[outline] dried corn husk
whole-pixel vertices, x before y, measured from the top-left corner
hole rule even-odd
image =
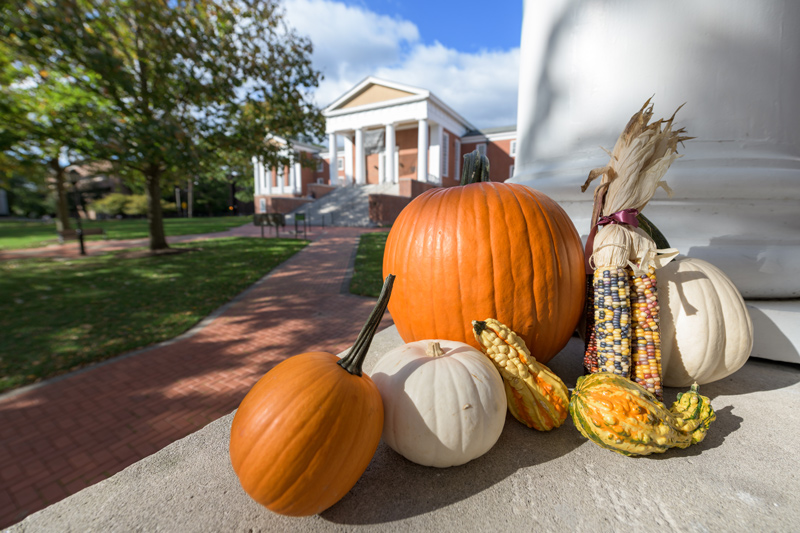
[[[677,111],[667,120],[660,119],[652,123],[653,107],[648,99],[639,111],[633,115],[615,144],[608,165],[592,170],[582,188],[584,192],[593,180],[602,176],[601,182],[595,192],[595,202],[592,220],[594,225],[601,216],[610,216],[627,208],[642,211],[660,186],[671,195],[672,191],[662,179],[672,162],[681,156],[677,153],[677,145],[691,137],[686,136],[684,128],[673,130],[673,122]],[[624,253],[623,246],[627,248],[630,261],[639,269],[646,270],[644,264],[653,262],[655,243],[645,234],[650,243],[643,242],[642,234],[622,236],[626,231],[631,232],[634,228],[624,224],[612,224],[608,226],[620,226],[624,229],[611,232],[598,242],[602,230],[597,232],[592,253],[593,266],[604,266],[603,259],[608,254],[613,262],[609,266],[623,266],[629,263],[617,264]],[[611,248],[613,242],[617,251],[603,253],[604,249]]]

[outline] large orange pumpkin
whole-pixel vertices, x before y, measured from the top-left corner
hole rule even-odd
[[[471,321],[494,317],[521,336],[537,361],[547,362],[566,345],[583,311],[585,284],[583,250],[577,231],[565,211],[545,194],[519,184],[496,183],[488,181],[488,160],[474,152],[465,156],[463,186],[431,189],[413,200],[399,215],[387,238],[382,271],[397,273],[397,279],[389,309],[399,333],[405,342],[438,338],[464,342],[479,348],[472,332]]]
[[[229,451],[233,468],[244,490],[255,500],[276,513],[293,516],[306,516],[320,513],[340,500],[355,484],[366,469],[376,450],[383,430],[383,405],[379,391],[369,376],[361,374],[361,366],[387,305],[393,280],[391,275],[385,283],[380,299],[350,352],[341,360],[333,354],[322,352],[303,353],[281,362],[258,381],[242,401],[232,423]]]

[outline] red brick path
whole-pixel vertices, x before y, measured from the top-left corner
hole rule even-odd
[[[240,297],[206,327],[189,336],[58,379],[0,397],[0,528],[9,525],[36,511],[105,478],[233,410],[253,384],[276,363],[289,356],[306,351],[320,350],[338,353],[352,344],[375,301],[341,292],[351,257],[362,230],[353,228],[314,228],[309,237],[313,242]],[[251,226],[227,233],[256,235],[257,230]],[[392,324],[388,312],[380,329]]]

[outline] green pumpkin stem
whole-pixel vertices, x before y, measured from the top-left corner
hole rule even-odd
[[[669,242],[660,230],[647,218],[640,212],[637,216],[639,223],[639,228],[643,230],[652,238],[658,249],[665,249],[670,248]]]
[[[395,275],[389,274],[386,278],[378,300],[367,321],[363,327],[351,349],[338,363],[343,368],[350,373],[358,376],[362,376],[362,366],[368,352],[370,346],[379,326],[389,302]]]
[[[460,185],[466,185],[474,183],[490,181],[489,174],[490,163],[487,157],[483,155],[476,149],[471,153],[464,155],[464,161]]]

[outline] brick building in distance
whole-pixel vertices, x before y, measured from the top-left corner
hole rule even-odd
[[[431,187],[448,187],[457,185],[460,179],[462,156],[477,149],[490,159],[490,180],[501,182],[513,176],[516,151],[516,126],[478,129],[430,91],[369,76],[323,110],[326,121],[328,147],[292,142],[295,163],[282,168],[267,168],[254,158],[255,212],[287,212],[338,187],[390,184],[399,184],[399,194],[409,202],[410,198]],[[374,222],[391,223],[396,213],[384,213]],[[313,160],[312,166],[300,164],[301,157]],[[387,199],[396,206],[388,211],[394,211],[405,203]]]

